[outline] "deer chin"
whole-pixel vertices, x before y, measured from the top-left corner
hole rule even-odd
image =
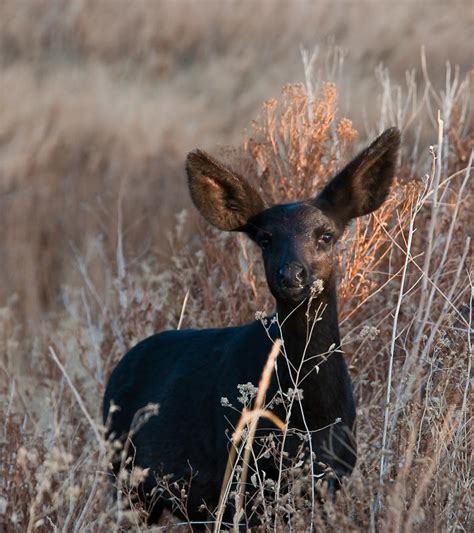
[[[282,287],[280,286],[273,291],[273,295],[277,301],[283,301],[288,304],[292,304],[296,305],[301,303],[301,302],[309,297],[311,293],[311,284],[307,284],[296,287]]]

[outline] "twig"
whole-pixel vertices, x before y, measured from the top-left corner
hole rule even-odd
[[[95,423],[89,413],[79,393],[74,385],[71,380],[65,368],[60,361],[57,356],[52,346],[49,347],[50,354],[53,360],[61,371],[78,403],[79,406],[85,416],[91,427],[94,433],[100,448],[101,453],[106,453],[106,448],[103,439]]]
[[[229,455],[222,485],[214,530],[216,533],[220,531],[229,487],[236,454],[235,450],[242,437],[245,427],[249,424],[249,434],[247,438],[243,460],[243,466],[238,486],[238,503],[235,515],[238,518],[243,505],[243,489],[245,485],[248,471],[249,461],[256,429],[259,418],[263,416],[271,420],[279,429],[284,429],[284,424],[271,412],[262,408],[275,365],[276,359],[279,355],[282,343],[278,338],[274,343],[262,373],[253,409],[249,411],[244,410],[234,433],[232,440],[233,446]]]

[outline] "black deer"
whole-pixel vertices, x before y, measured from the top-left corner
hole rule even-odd
[[[242,326],[218,329],[167,331],[144,340],[127,353],[112,373],[105,392],[103,417],[109,423],[109,435],[123,439],[128,433],[132,441],[126,446],[134,464],[150,470],[140,489],[142,502],[150,508],[149,522],[157,522],[165,507],[173,509],[172,493],[156,493],[157,476],[168,474],[170,483],[176,480],[190,480],[186,512],[188,518],[196,522],[207,518],[202,503],[212,510],[217,506],[228,455],[230,427],[236,424],[239,415],[221,405],[223,396],[237,406],[238,385],[250,382],[257,385],[274,339],[283,335],[285,355],[280,355],[267,398],[271,398],[278,390],[287,391],[294,386],[290,370],[301,367],[303,353],[310,359],[303,366],[302,398],[287,420],[287,413],[275,408],[278,415],[292,428],[311,432],[311,445],[317,461],[330,466],[337,478],[350,475],[356,461],[354,432],[355,410],[351,380],[342,354],[336,349],[340,344],[337,309],[335,269],[335,244],[351,219],[373,212],[385,201],[394,175],[400,139],[399,131],[394,128],[386,131],[333,178],[315,198],[296,203],[266,207],[259,194],[244,178],[198,149],[188,154],[186,168],[193,202],[206,220],[221,230],[244,232],[261,248],[268,285],[276,301],[276,311],[281,330],[274,324],[268,333],[259,321]],[[129,432],[136,413],[150,403],[159,405],[159,411],[130,436]],[[315,309],[324,310],[322,317],[310,330],[307,323]],[[288,454],[296,453],[296,442],[288,438]],[[266,475],[272,477],[273,463],[268,462]],[[327,354],[321,360],[316,372],[317,354]],[[315,280],[321,280],[318,291],[314,292]],[[118,461],[113,465],[116,475],[120,465]],[[111,401],[119,408],[111,411]]]

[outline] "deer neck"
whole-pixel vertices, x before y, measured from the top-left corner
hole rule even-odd
[[[350,379],[344,359],[340,350],[340,340],[338,324],[336,294],[335,290],[321,297],[313,299],[310,306],[303,304],[297,309],[290,310],[285,305],[277,305],[278,317],[284,342],[285,362],[279,359],[277,370],[280,388],[285,391],[292,389],[302,390],[303,394],[302,404],[311,421],[311,429],[320,428],[333,423],[336,419],[341,418],[351,425],[354,404],[351,391]],[[301,428],[305,427],[298,410],[292,413],[292,425]]]
[[[341,352],[337,311],[336,293],[335,289],[313,300],[310,306],[303,304],[297,309],[291,310],[283,305],[277,305],[278,318],[284,342],[284,358],[280,355],[277,366],[278,386],[284,393],[290,393],[290,389],[302,391],[301,404],[302,410],[294,409],[281,415],[292,417],[288,422],[291,426],[302,429],[318,429],[330,426],[340,419],[351,427],[354,416],[354,403],[349,374]]]
[[[340,345],[340,340],[337,307],[336,289],[332,286],[321,295],[313,298],[310,302],[306,301],[295,308],[277,301],[277,311],[286,354],[293,367],[297,369],[301,366],[320,364],[321,370],[331,371],[331,364],[322,364],[341,357],[340,353],[334,353],[334,348],[339,349]]]

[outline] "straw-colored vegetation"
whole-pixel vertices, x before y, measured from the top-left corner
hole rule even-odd
[[[111,449],[103,440],[100,413],[104,383],[117,360],[140,339],[164,328],[221,326],[246,322],[273,310],[256,248],[242,237],[191,223],[181,201],[185,150],[233,143],[219,154],[254,181],[268,201],[288,201],[312,195],[355,151],[382,128],[396,124],[404,134],[397,182],[382,209],[349,228],[340,246],[339,305],[343,344],[353,378],[358,406],[358,465],[335,500],[312,506],[306,464],[296,464],[282,471],[283,491],[266,486],[265,523],[276,530],[306,531],[312,522],[322,531],[467,531],[472,523],[473,449],[471,390],[474,277],[472,254],[474,184],[472,178],[474,138],[468,65],[449,39],[461,42],[464,23],[454,35],[441,25],[433,49],[430,20],[447,21],[455,14],[469,16],[462,3],[452,3],[449,13],[438,3],[403,9],[384,4],[394,20],[408,27],[411,19],[419,21],[411,49],[416,55],[425,41],[428,59],[401,87],[392,81],[392,69],[373,73],[374,59],[366,59],[367,80],[355,89],[354,63],[342,62],[338,48],[321,48],[318,56],[306,52],[298,66],[299,42],[310,44],[314,36],[307,9],[282,2],[279,12],[262,2],[257,23],[254,4],[232,4],[235,10],[199,8],[200,3],[104,2],[5,2],[0,9],[1,82],[0,105],[0,255],[4,280],[0,293],[0,529],[7,531],[108,531],[145,528],[146,510],[128,504],[143,472],[123,473],[124,494],[115,501],[106,475]],[[395,72],[408,62],[393,47],[391,32],[385,27],[386,55]],[[240,458],[231,474],[259,484],[251,459],[246,467]],[[339,20],[332,11],[314,7],[314,13],[335,32]],[[376,23],[361,39],[380,38],[364,49],[383,49]],[[353,88],[358,105],[352,114],[347,98]],[[462,64],[460,71],[443,64],[445,58]],[[346,28],[345,45],[358,41]],[[370,107],[364,133],[362,106]],[[249,433],[242,431],[236,456]],[[276,91],[285,81],[304,80]],[[230,65],[230,50],[241,51]]]

